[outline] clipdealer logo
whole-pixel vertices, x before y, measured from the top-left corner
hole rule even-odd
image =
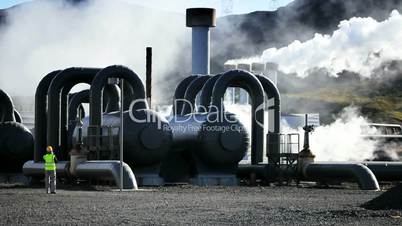
[[[158,115],[150,112],[143,114],[144,109],[136,109],[136,105],[144,104],[145,99],[138,99],[130,102],[129,112],[129,116],[132,121],[136,123],[156,123],[158,129],[170,129],[174,131],[189,132],[201,129],[208,131],[216,131],[223,132],[244,130],[245,128],[239,124],[239,119],[232,114],[228,114],[225,110],[223,99],[220,102],[222,106],[209,105],[211,106],[197,106],[199,111],[203,112],[205,113],[193,114],[188,114],[182,115],[181,110],[186,106],[189,111],[187,112],[198,112],[195,108],[195,104],[188,100],[184,99],[178,99],[174,101],[173,111],[176,111],[176,116],[171,113],[170,117],[175,122],[170,125],[162,122],[165,120]],[[256,107],[253,113],[257,125],[264,128],[264,117],[259,114],[263,114],[266,107],[264,102]],[[218,125],[222,122],[227,122],[227,125]],[[202,124],[203,128],[200,128]]]

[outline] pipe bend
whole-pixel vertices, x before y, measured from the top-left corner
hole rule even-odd
[[[183,109],[183,104],[182,99],[184,99],[186,91],[191,82],[192,82],[200,76],[201,75],[192,75],[183,79],[176,87],[173,99],[173,104],[172,115],[180,115]]]
[[[35,118],[34,116],[35,124],[35,129],[34,127],[35,132],[34,134],[35,138],[34,159],[35,162],[39,162],[42,161],[42,157],[45,151],[46,146],[47,142],[47,137],[46,133],[47,125],[46,117],[47,117],[46,111],[47,107],[46,103],[48,89],[50,84],[55,76],[61,72],[59,69],[55,71],[51,72],[42,78],[37,87],[35,95]]]
[[[206,75],[204,76],[200,76],[192,81],[188,86],[185,92],[184,96],[185,102],[182,108],[181,115],[189,114],[195,111],[195,102],[197,94],[198,94],[205,84],[211,77],[210,75]]]
[[[217,80],[221,77],[223,73],[222,73],[211,77],[207,80],[202,88],[200,98],[200,105],[198,109],[198,112],[203,113],[208,112],[209,107],[213,90],[215,84]]]
[[[12,100],[10,96],[4,91],[0,89],[0,108],[2,113],[0,116],[0,122],[6,122],[10,121],[15,122],[14,112],[14,108]]]
[[[380,190],[379,185],[377,180],[375,176],[371,170],[366,166],[362,164],[358,163],[308,163],[303,168],[303,175],[307,178],[315,179],[336,178],[354,179],[358,184],[360,189],[365,190]]]
[[[88,161],[80,163],[76,166],[75,172],[75,176],[80,177],[94,178],[105,179],[113,179],[118,187],[120,184],[120,161],[115,161]],[[127,164],[123,162],[123,189],[138,189],[137,183],[134,174],[131,169]]]
[[[91,84],[90,93],[90,126],[98,126],[102,125],[102,112],[103,104],[102,93],[104,87],[107,83],[108,78],[119,78],[123,79],[130,84],[134,92],[133,100],[129,100],[132,101],[136,100],[138,101],[132,109],[148,109],[148,107],[145,96],[145,88],[143,85],[141,80],[137,74],[128,68],[124,66],[118,65],[114,65],[105,68],[98,72],[93,80]]]

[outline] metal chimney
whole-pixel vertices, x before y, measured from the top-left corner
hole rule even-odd
[[[256,74],[263,75],[263,74],[265,71],[265,65],[264,63],[260,63],[254,62],[253,64],[252,62],[251,69],[252,73]]]
[[[192,74],[210,74],[210,27],[216,27],[216,10],[211,8],[190,8],[186,10],[186,26],[192,28]]]

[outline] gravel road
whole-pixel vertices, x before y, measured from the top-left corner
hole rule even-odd
[[[383,193],[381,192],[353,190],[349,189],[327,189],[284,187],[207,187],[177,186],[170,187],[146,189],[133,192],[128,192],[90,190],[86,191],[66,190],[58,190],[57,195],[48,195],[44,193],[44,189],[34,188],[0,188],[0,225],[100,225],[204,225],[208,224],[217,225],[357,225],[402,225],[401,211],[395,210],[367,210],[359,206]]]

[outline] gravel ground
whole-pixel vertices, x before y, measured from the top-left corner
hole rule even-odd
[[[401,211],[395,210],[367,210],[359,206],[364,203],[380,195],[383,192],[365,191],[346,189],[327,189],[284,187],[194,187],[189,186],[181,187],[170,187],[147,189],[133,192],[103,191],[92,191],[58,190],[57,195],[50,195],[44,194],[44,189],[34,188],[0,188],[0,225],[42,225],[46,224],[53,225],[175,225],[204,225],[208,224],[219,225],[283,225],[287,224],[294,225],[402,225]]]

